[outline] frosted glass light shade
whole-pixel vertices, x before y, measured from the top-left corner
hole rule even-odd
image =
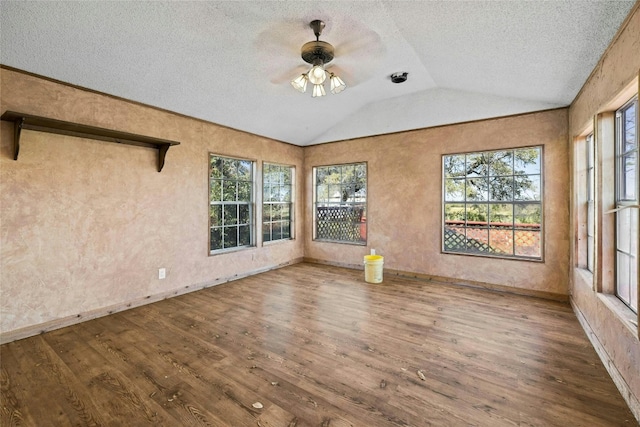
[[[313,88],[313,92],[312,97],[316,97],[325,96],[326,94],[325,90],[322,84],[315,84]]]
[[[311,68],[311,69],[308,74],[309,81],[313,84],[316,85],[322,84],[326,79],[326,73],[323,67],[323,65],[316,65]]]
[[[291,82],[292,86],[297,90],[303,93],[306,91],[307,84],[308,80],[308,78],[306,74],[302,74]]]
[[[342,79],[334,74],[330,72],[331,93],[336,94],[342,92],[346,87],[346,85]]]

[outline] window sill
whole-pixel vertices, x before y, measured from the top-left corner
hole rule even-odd
[[[584,268],[580,267],[575,267],[575,272],[580,276],[583,281],[589,285],[588,287],[593,290],[594,288],[594,276],[592,272]]]
[[[368,242],[359,242],[341,241],[337,240],[319,239],[314,239],[313,242],[320,243],[342,244],[343,244],[359,246],[366,246]]]
[[[281,239],[269,241],[263,241],[262,244],[263,247],[291,242],[295,240],[294,238],[288,238],[286,239]]]
[[[638,337],[638,315],[618,299],[615,295],[598,293],[598,296],[603,303],[616,315],[635,337]]]
[[[244,246],[236,247],[225,249],[211,251],[209,252],[209,256],[213,256],[227,254],[235,252],[243,251],[244,250],[254,249],[256,248],[255,244],[250,246]]]

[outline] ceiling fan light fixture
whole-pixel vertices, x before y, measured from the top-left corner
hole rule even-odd
[[[342,79],[336,75],[334,73],[330,72],[330,77],[331,91],[333,94],[337,94],[343,91],[346,87],[346,85]]]
[[[291,81],[291,83],[294,88],[302,93],[306,92],[308,78],[307,74],[303,74]]]
[[[326,79],[326,72],[321,61],[319,64],[313,66],[309,72],[308,77],[310,82],[315,85],[321,85]]]
[[[323,85],[329,76],[331,92],[335,94],[342,92],[346,87],[345,82],[333,73],[325,70],[325,65],[334,59],[334,49],[332,45],[326,42],[319,40],[320,35],[325,26],[324,22],[320,20],[315,20],[310,23],[316,37],[315,41],[308,42],[303,45],[301,51],[301,56],[304,61],[312,65],[312,68],[306,73],[298,77],[291,81],[292,86],[297,90],[304,93],[306,89],[307,82],[314,84],[312,97],[326,96],[326,92]]]
[[[312,97],[318,97],[325,96],[326,94],[324,87],[322,84],[314,84]]]

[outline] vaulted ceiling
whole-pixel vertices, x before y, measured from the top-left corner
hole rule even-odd
[[[570,105],[630,10],[635,1],[265,1],[232,1],[32,2],[3,0],[0,4],[1,63],[11,67],[300,146],[554,108]],[[289,81],[309,68],[299,55],[303,43],[316,39],[308,23],[317,18],[327,23],[320,39],[335,46],[335,59],[327,65],[347,83],[346,91],[317,98],[294,91]],[[390,74],[408,71],[408,81],[400,84],[391,83]]]

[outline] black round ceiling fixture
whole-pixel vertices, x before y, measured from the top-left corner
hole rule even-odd
[[[392,82],[395,83],[402,83],[406,81],[407,80],[408,72],[398,72],[397,73],[393,73],[390,77]]]

